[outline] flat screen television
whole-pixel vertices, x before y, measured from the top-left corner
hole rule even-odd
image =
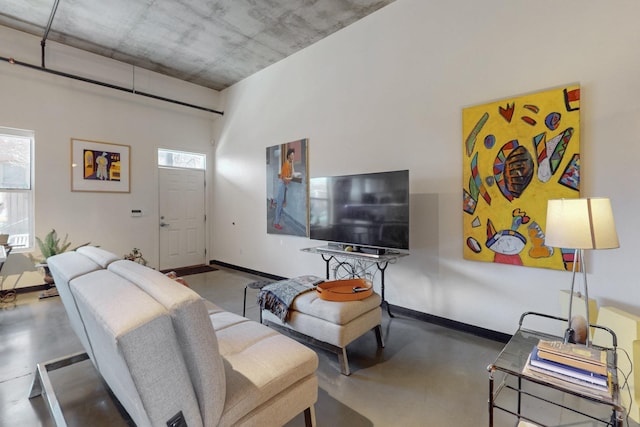
[[[409,170],[310,178],[310,238],[354,247],[354,250],[379,249],[392,249],[409,250]]]

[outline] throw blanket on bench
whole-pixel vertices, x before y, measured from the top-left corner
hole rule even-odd
[[[265,309],[270,311],[274,314],[284,323],[288,317],[290,306],[295,298],[301,294],[315,289],[317,284],[323,282],[324,279],[311,275],[307,275],[281,281],[265,286],[260,291],[258,295],[258,303],[261,309]]]

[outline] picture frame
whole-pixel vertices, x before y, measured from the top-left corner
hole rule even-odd
[[[554,248],[545,244],[547,200],[578,198],[580,194],[580,84],[568,84],[469,107],[463,109],[463,138],[462,163],[463,257],[468,260],[506,264],[510,265],[572,271],[574,249]]]
[[[131,147],[127,145],[71,138],[71,192],[95,192],[130,193],[130,157]]]
[[[309,229],[308,215],[309,207],[309,160],[308,156],[309,140],[305,138],[273,146],[266,147],[266,185],[267,205],[266,220],[267,234],[290,235],[302,237],[308,237]],[[287,170],[291,175],[286,179],[282,179],[283,170]],[[287,162],[289,164],[286,169],[282,169]]]

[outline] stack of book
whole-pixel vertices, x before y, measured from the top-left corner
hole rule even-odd
[[[566,344],[560,341],[552,341],[540,340],[531,353],[525,367],[526,374],[573,389],[582,393],[594,395],[600,397],[611,397],[611,378],[607,366],[607,356],[606,351],[578,344]]]

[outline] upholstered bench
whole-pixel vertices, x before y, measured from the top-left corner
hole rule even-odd
[[[350,375],[346,349],[347,345],[372,329],[375,333],[379,349],[384,347],[381,329],[381,297],[375,292],[364,300],[341,302],[322,300],[314,290],[298,295],[293,301],[289,308],[289,312],[286,322],[281,321],[279,317],[264,308],[262,314],[263,323],[289,333],[293,336],[307,341],[314,345],[324,348],[337,354],[342,374]]]

